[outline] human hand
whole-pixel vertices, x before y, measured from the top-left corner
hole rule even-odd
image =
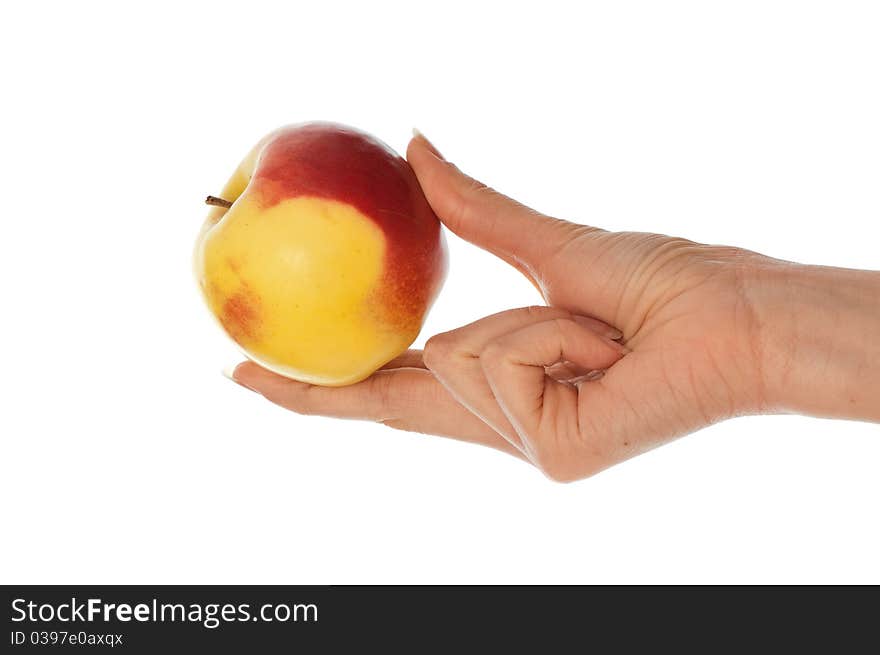
[[[430,338],[423,351],[408,351],[363,382],[343,388],[318,387],[286,379],[247,361],[236,368],[232,379],[295,412],[378,421],[395,428],[452,437],[495,447],[528,460],[554,480],[579,479],[713,422],[740,414],[779,410],[810,411],[810,376],[821,377],[805,356],[827,351],[831,339],[815,338],[828,327],[819,315],[807,341],[787,328],[778,306],[793,287],[791,266],[745,250],[701,244],[656,234],[611,232],[547,217],[519,204],[464,175],[420,135],[413,138],[406,154],[433,209],[447,228],[519,269],[541,292],[548,306],[509,310]],[[824,299],[808,297],[815,285],[805,284],[796,293],[806,306]],[[857,390],[858,402],[869,406],[874,386]],[[866,287],[856,297],[870,296],[877,280],[855,280]],[[836,410],[817,407],[815,413],[834,414]],[[869,409],[857,417],[873,418]]]

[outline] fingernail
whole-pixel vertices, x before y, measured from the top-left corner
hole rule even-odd
[[[604,336],[612,340],[617,341],[623,338],[623,332],[616,328],[610,327],[607,331]]]
[[[256,389],[254,389],[235,377],[235,372],[239,365],[240,364],[234,364],[224,367],[221,372],[223,376],[227,378],[236,384],[246,389],[259,393]]]
[[[596,332],[609,339],[616,341],[623,337],[623,333],[618,329],[608,325],[594,318],[576,315],[573,315],[572,318],[575,322]]]
[[[222,375],[232,381],[238,383],[234,376],[234,372],[237,367],[237,364],[233,364],[224,367],[221,371]]]
[[[441,159],[445,161],[444,157],[428,138],[417,128],[413,127],[412,130],[413,138],[423,141],[430,151],[436,156]]]
[[[576,385],[580,383],[585,382],[595,381],[601,379],[604,375],[606,371],[600,370],[593,370],[583,375],[573,378],[568,382],[571,384]]]
[[[626,355],[632,352],[631,349],[624,345],[616,339],[610,338],[608,340],[608,344],[623,355]]]

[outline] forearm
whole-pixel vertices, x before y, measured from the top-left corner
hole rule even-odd
[[[755,355],[759,361],[766,411],[792,412],[818,416],[880,421],[880,272],[791,264],[772,261],[759,267],[749,286],[756,326]]]

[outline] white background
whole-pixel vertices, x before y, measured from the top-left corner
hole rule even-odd
[[[0,43],[3,72],[0,245],[2,360],[0,495],[0,581],[7,583],[680,582],[880,582],[880,427],[873,425],[792,417],[747,417],[710,428],[576,484],[556,485],[526,465],[490,450],[367,424],[295,416],[228,382],[219,372],[240,357],[206,314],[192,278],[189,259],[208,193],[216,193],[252,143],[278,125],[309,119],[336,119],[369,130],[402,152],[415,125],[461,168],[542,211],[608,228],[654,231],[746,247],[797,261],[880,269],[880,9],[872,2],[458,3],[147,3],[14,3],[2,11]],[[529,283],[490,256],[451,237],[451,274],[420,340],[488,313],[538,301]]]

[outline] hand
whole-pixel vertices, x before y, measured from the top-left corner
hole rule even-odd
[[[701,244],[656,234],[610,232],[548,217],[521,205],[464,175],[420,135],[410,142],[407,157],[439,219],[452,231],[517,268],[540,290],[548,306],[508,310],[429,339],[423,351],[409,351],[361,383],[342,388],[317,387],[282,378],[247,361],[234,371],[235,381],[296,412],[378,421],[395,428],[447,436],[495,447],[528,460],[553,479],[566,481],[584,477],[715,421],[741,414],[790,409],[785,402],[804,403],[794,387],[808,387],[815,370],[803,371],[803,352],[795,356],[789,333],[772,312],[791,287],[791,267],[749,251]],[[828,350],[821,338],[809,348]],[[876,276],[865,282],[875,291]]]

